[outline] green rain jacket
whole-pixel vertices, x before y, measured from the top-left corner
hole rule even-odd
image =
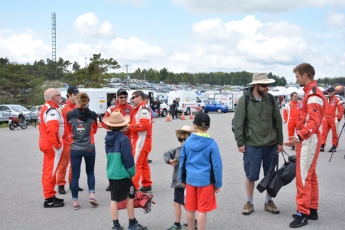
[[[263,96],[261,101],[256,100],[253,94],[253,87],[243,90],[244,95],[240,97],[236,110],[235,114],[234,125],[234,129],[235,139],[239,148],[246,145],[257,147],[272,146],[270,145],[278,144],[283,145],[282,118],[279,109],[275,101],[272,106],[268,95]],[[249,101],[246,109],[245,102],[245,95],[249,96]]]

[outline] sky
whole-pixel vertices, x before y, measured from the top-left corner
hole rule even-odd
[[[143,69],[152,68],[158,70],[165,68],[173,72],[233,72],[242,71],[271,73],[285,78],[290,82],[296,82],[292,69],[298,64],[306,62],[314,66],[317,78],[331,77],[345,77],[345,0],[293,0],[285,1],[263,0],[110,0],[67,1],[25,0],[10,1],[0,0],[0,58],[8,57],[10,62],[25,63],[33,63],[34,61],[52,59],[52,30],[51,13],[56,13],[56,57],[72,62],[76,61],[83,67],[88,63],[93,54],[101,53],[103,58],[113,58],[122,66],[118,71],[125,71],[126,64],[130,73],[138,68]]]

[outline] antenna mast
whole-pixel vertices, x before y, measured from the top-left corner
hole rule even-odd
[[[56,62],[56,15],[54,11],[51,15],[52,25],[52,61],[55,62]]]

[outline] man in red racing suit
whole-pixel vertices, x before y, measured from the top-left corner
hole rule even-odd
[[[145,94],[141,91],[135,91],[132,95],[132,101],[134,106],[134,110],[131,119],[130,123],[127,127],[131,134],[132,153],[136,164],[136,171],[135,175],[132,180],[136,190],[138,190],[140,178],[141,178],[142,187],[139,190],[143,192],[152,192],[152,184],[149,164],[148,163],[148,155],[151,151],[152,147],[152,122],[151,113],[145,101]]]
[[[338,99],[335,95],[335,88],[331,87],[326,91],[328,91],[328,95],[327,102],[328,106],[327,107],[326,115],[322,123],[322,138],[321,143],[322,143],[320,151],[324,153],[324,148],[326,145],[327,136],[329,132],[330,128],[332,131],[332,146],[329,152],[335,152],[338,145],[338,125],[341,120],[344,113],[344,109],[342,101]]]
[[[304,86],[304,97],[301,102],[301,107],[298,116],[297,133],[297,137],[289,137],[289,142],[284,143],[284,145],[291,146],[296,145],[296,180],[297,196],[296,194],[297,214],[293,214],[294,220],[290,223],[290,227],[295,228],[301,227],[307,224],[309,219],[314,220],[318,220],[318,213],[317,213],[319,201],[318,196],[318,183],[316,171],[316,166],[321,144],[321,135],[319,129],[322,121],[325,116],[327,104],[326,100],[321,90],[317,86],[315,79],[314,81],[315,70],[310,64],[304,63],[294,67],[294,72],[296,76],[297,82],[299,82],[300,86]]]
[[[298,100],[298,95],[296,92],[292,92],[294,93],[291,93],[291,102],[287,103],[284,108],[284,122],[287,123],[288,132],[288,136],[294,136],[295,134],[295,130],[296,130],[298,114],[300,105],[298,104],[300,103]],[[293,150],[294,150],[295,146],[294,146],[290,149]]]
[[[55,196],[56,192],[54,188],[56,183],[56,171],[59,164],[63,148],[63,144],[62,137],[64,133],[64,121],[62,116],[57,109],[61,98],[61,96],[58,90],[50,88],[45,91],[44,96],[46,103],[42,107],[40,113],[40,121],[39,130],[40,134],[39,141],[39,147],[42,152],[44,156],[43,161],[42,184],[45,201],[43,206],[46,208],[55,207],[60,207],[64,206],[64,200],[60,199]]]

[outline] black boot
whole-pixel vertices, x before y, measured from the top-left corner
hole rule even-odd
[[[61,194],[66,194],[66,192],[64,188],[64,186],[58,186],[58,193]]]
[[[329,151],[327,152],[336,152],[336,149],[337,147],[333,145]]]
[[[325,146],[326,145],[322,144],[320,150],[320,152],[324,152],[324,148]]]
[[[303,226],[308,224],[308,222],[307,215],[301,213],[297,213],[295,218],[294,219],[290,224],[289,226],[292,228],[299,228]]]
[[[44,204],[44,208],[51,208],[62,207],[64,206],[64,202],[63,204],[64,200],[62,199],[56,198],[54,195],[53,197],[45,200]]]
[[[307,217],[308,220],[318,220],[318,214],[317,209],[310,209],[310,213]],[[295,218],[297,217],[297,214],[293,214],[292,217]]]
[[[106,191],[110,191],[110,183],[106,189]]]
[[[78,186],[78,191],[83,191],[83,188],[79,187]],[[69,186],[69,190],[71,190],[71,183]]]

